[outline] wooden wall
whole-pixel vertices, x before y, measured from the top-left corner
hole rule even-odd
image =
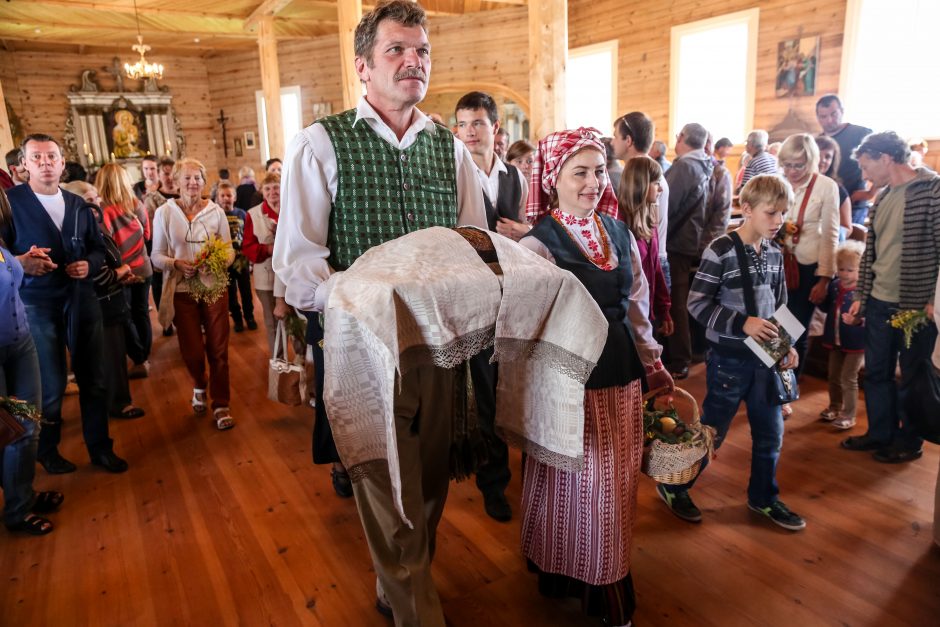
[[[820,34],[821,51],[817,74],[817,95],[838,91],[839,74],[846,5],[846,0],[719,0],[712,2],[693,0],[634,0],[626,4],[620,0],[569,0],[569,46],[573,48],[614,39],[619,41],[618,109],[621,113],[639,109],[646,112],[655,120],[658,138],[673,144],[669,134],[670,28],[674,26],[756,7],[760,8],[754,127],[769,129],[782,121],[791,104],[790,99],[778,99],[774,95],[777,47],[780,41],[802,35]],[[814,107],[816,95],[792,99],[792,104],[798,115],[816,131]],[[721,65],[723,52],[716,49],[714,58],[716,66]],[[703,94],[703,98],[720,98],[722,94]],[[695,120],[676,121],[681,124]]]
[[[110,67],[113,54],[86,54],[34,52],[13,52],[1,51],[0,56],[0,78],[3,82],[5,97],[9,100],[24,126],[25,132],[46,132],[59,138],[63,135],[69,108],[66,96],[70,85],[80,85],[81,72],[86,69],[97,70],[96,81],[103,90],[115,89],[113,77],[105,72],[105,68]],[[198,57],[162,57],[158,59],[166,66],[166,79],[160,83],[168,86],[173,96],[173,105],[180,120],[186,137],[186,155],[202,160],[211,172],[217,167],[213,142],[216,135],[209,97],[209,84],[206,61]],[[135,82],[126,81],[127,88],[137,89]]]

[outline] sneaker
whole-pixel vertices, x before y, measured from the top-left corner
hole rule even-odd
[[[665,486],[661,484],[657,484],[657,493],[667,506],[677,517],[688,522],[700,522],[702,518],[701,512],[694,504],[687,490],[683,490],[673,493],[666,490]]]
[[[852,428],[856,426],[856,418],[838,414],[838,416],[833,419],[831,424],[835,428],[841,430],[847,430]]]
[[[796,531],[804,529],[806,525],[805,521],[797,514],[793,512],[781,501],[777,500],[767,507],[757,507],[748,502],[748,508],[752,511],[767,517],[774,523],[781,527],[792,531]]]
[[[836,420],[839,416],[840,410],[830,407],[821,412],[819,416],[822,421],[830,422]]]

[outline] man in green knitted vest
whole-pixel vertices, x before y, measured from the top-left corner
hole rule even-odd
[[[282,173],[282,205],[272,267],[286,286],[286,303],[308,313],[324,311],[335,278],[371,247],[430,226],[487,225],[481,189],[467,148],[415,107],[426,94],[431,65],[425,13],[419,4],[406,0],[388,0],[380,3],[362,19],[355,32],[356,71],[367,92],[355,109],[322,119],[297,135],[288,149]],[[387,464],[368,464],[350,469],[356,501],[376,571],[379,612],[394,615],[396,625],[444,626],[444,620],[437,591],[429,573],[436,532],[448,490],[454,379],[452,371],[425,365],[402,373],[400,389],[395,398],[395,425],[405,514],[414,527],[407,526],[395,510]],[[320,401],[314,436],[314,462],[335,463],[334,473],[343,471]],[[318,374],[317,398],[322,399],[322,353],[317,355],[318,316],[308,314],[308,342],[314,345]]]

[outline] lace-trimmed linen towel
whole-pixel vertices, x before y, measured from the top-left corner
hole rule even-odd
[[[450,229],[433,226],[370,249],[337,279],[325,311],[325,400],[336,446],[354,478],[377,468],[376,462],[387,461],[397,512],[409,526],[403,511],[393,407],[397,378],[414,364],[430,357],[438,367],[451,368],[477,353],[495,339],[494,359],[500,362],[500,382],[497,397],[497,426],[509,441],[550,464],[567,469],[581,468],[583,453],[583,385],[599,357],[606,339],[607,323],[593,299],[574,276],[506,238],[489,232],[503,272],[503,284],[462,236]]]

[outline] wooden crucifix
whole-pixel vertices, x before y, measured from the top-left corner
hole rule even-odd
[[[226,129],[226,122],[230,119],[224,116],[224,110],[220,108],[220,114],[216,121],[219,122],[221,129],[223,141],[223,150],[224,156],[227,160],[228,154],[227,140]]]

